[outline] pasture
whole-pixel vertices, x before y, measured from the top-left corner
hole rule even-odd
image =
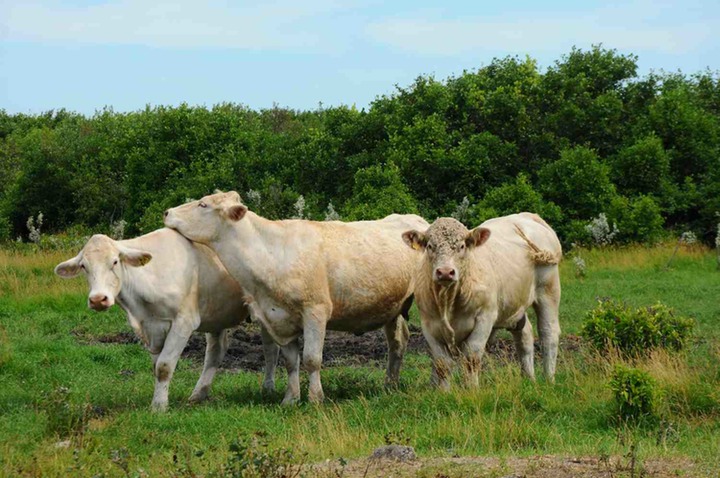
[[[0,475],[9,476],[232,476],[231,470],[253,471],[252,461],[306,476],[385,476],[391,473],[432,477],[451,476],[504,476],[519,473],[529,476],[638,476],[642,471],[657,476],[715,476],[720,470],[720,347],[720,273],[714,252],[701,247],[681,248],[668,270],[665,266],[675,244],[661,246],[579,251],[587,265],[586,278],[576,277],[572,260],[562,261],[561,344],[555,385],[547,384],[540,373],[536,384],[523,379],[510,351],[509,335],[501,334],[501,341],[484,360],[479,389],[465,390],[456,378],[451,393],[440,393],[429,387],[430,360],[423,348],[416,311],[411,318],[414,347],[404,361],[399,391],[383,389],[384,359],[372,351],[377,344],[384,347],[379,335],[360,338],[358,343],[336,339],[337,353],[323,371],[326,402],[318,407],[307,403],[307,376],[303,374],[303,401],[298,406],[280,407],[285,381],[284,369],[280,367],[277,393],[268,397],[260,393],[261,375],[250,361],[242,361],[243,348],[257,347],[249,338],[257,335],[253,325],[244,327],[216,379],[209,402],[191,406],[185,403],[202,368],[198,340],[178,365],[171,387],[169,413],[153,414],[149,409],[153,388],[150,359],[143,347],[131,338],[124,314],[116,307],[105,314],[87,310],[85,279],[63,281],[52,274],[53,265],[71,256],[71,252],[0,252]],[[607,385],[610,371],[619,358],[595,353],[578,337],[586,312],[595,306],[597,297],[613,297],[639,307],[661,301],[698,322],[692,346],[678,356],[657,352],[635,364],[654,376],[662,393],[662,419],[658,425],[634,427],[613,423],[612,393]],[[415,464],[388,470],[365,460],[375,448],[387,443],[410,444],[421,458]]]

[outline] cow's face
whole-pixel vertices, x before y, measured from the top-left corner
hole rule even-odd
[[[139,267],[148,263],[152,257],[150,253],[143,251],[129,248],[103,235],[95,235],[88,242],[79,254],[75,257],[57,265],[55,269],[56,274],[64,278],[72,278],[84,272],[89,286],[88,307],[97,311],[105,311],[115,303],[116,298],[121,291],[122,280],[126,266]]]
[[[201,199],[165,211],[164,223],[168,227],[177,231],[185,237],[195,242],[206,244],[219,239],[221,229],[232,222],[242,220],[248,208],[241,203],[240,195],[234,191],[225,193],[220,192],[206,196]]]
[[[463,270],[468,250],[482,245],[490,237],[490,231],[485,228],[479,227],[470,231],[460,222],[451,218],[439,218],[431,225],[425,233],[413,230],[405,232],[403,236],[404,241],[411,247],[415,249],[425,249],[425,259],[431,267],[433,281],[442,286],[452,285],[459,281]]]

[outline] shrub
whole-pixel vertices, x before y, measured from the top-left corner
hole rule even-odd
[[[602,163],[594,150],[579,146],[574,148],[563,150],[560,155],[560,159],[542,168],[539,172],[539,186],[544,197],[562,206],[564,215],[573,219],[578,219],[595,217],[606,209],[616,194],[615,188],[610,179],[608,166]]]
[[[587,314],[586,321],[582,328],[582,335],[596,348],[600,350],[615,348],[625,354],[633,356],[646,354],[654,348],[662,348],[677,352],[684,347],[691,336],[694,325],[693,319],[676,316],[672,309],[660,303],[653,306],[633,309],[624,304],[608,300],[600,300],[598,306]]]
[[[611,220],[617,223],[620,232],[619,237],[621,242],[654,243],[662,237],[664,220],[661,214],[660,206],[651,196],[641,196],[629,199],[618,195],[613,199],[609,211]]]
[[[378,165],[360,169],[356,172],[353,195],[346,204],[344,216],[349,221],[379,219],[393,213],[416,213],[418,208],[415,200],[403,182],[399,169],[394,163],[390,162],[385,165]]]
[[[489,190],[483,199],[475,206],[469,209],[468,222],[476,224],[495,217],[526,211],[538,214],[550,224],[554,225],[560,223],[562,219],[561,209],[553,203],[544,201],[542,195],[536,191],[530,183],[527,176],[523,174],[519,174],[514,181]]]
[[[610,379],[609,386],[613,393],[618,418],[624,421],[638,421],[642,419],[656,418],[660,395],[656,382],[647,372],[622,365],[617,365],[614,370]]]

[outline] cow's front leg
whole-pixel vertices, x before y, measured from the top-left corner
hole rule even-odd
[[[428,328],[423,324],[423,334],[429,346],[431,354],[433,360],[431,376],[431,384],[447,392],[450,388],[450,378],[453,367],[453,358],[449,351],[448,346],[444,341],[436,338],[430,333]]]
[[[188,401],[194,403],[200,402],[207,399],[216,372],[225,355],[228,347],[230,329],[225,329],[216,333],[206,333],[206,349],[204,365],[202,373]]]
[[[300,392],[299,369],[299,343],[298,339],[295,339],[280,348],[285,361],[288,377],[288,381],[286,393],[282,402],[282,405],[291,405],[299,401],[301,396]]]
[[[494,311],[490,311],[478,314],[475,320],[475,325],[472,331],[462,345],[462,358],[461,358],[465,383],[469,387],[477,387],[479,383],[479,374],[482,357],[486,347],[487,342],[491,335],[497,316]]]
[[[199,324],[199,317],[188,320],[178,317],[172,324],[165,340],[163,348],[156,361],[154,370],[156,379],[154,395],[151,408],[155,411],[166,411],[168,404],[169,385],[176,367],[178,361],[193,331],[198,327],[193,324]]]
[[[320,372],[322,364],[322,355],[326,330],[326,323],[330,316],[330,311],[328,306],[320,305],[306,310],[303,314],[303,337],[304,341],[303,358],[303,366],[309,375],[309,385],[308,400],[312,403],[321,403],[324,399],[324,394],[321,381]]]
[[[265,393],[269,393],[275,391],[275,373],[280,350],[279,346],[274,341],[264,326],[261,325],[261,335],[265,362],[264,367],[264,378],[262,386],[262,391]]]
[[[398,316],[393,320],[385,324],[384,329],[388,347],[388,360],[385,383],[386,387],[396,387],[399,383],[399,372],[407,346],[409,335],[409,331],[406,320],[402,316]]]

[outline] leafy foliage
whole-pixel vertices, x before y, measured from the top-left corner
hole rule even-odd
[[[259,192],[261,201],[247,200],[251,209],[272,219],[297,215],[295,204],[304,197],[303,217],[324,220],[329,202],[345,220],[377,218],[390,212],[417,212],[429,218],[454,214],[466,197],[469,205],[463,219],[470,227],[491,216],[525,210],[541,214],[558,232],[565,243],[589,241],[585,225],[602,213],[621,230],[614,242],[654,242],[664,234],[663,228],[696,231],[704,242],[713,241],[720,204],[720,78],[712,71],[688,76],[678,73],[637,76],[637,57],[597,46],[587,50],[574,48],[544,72],[531,58],[506,57],[443,81],[423,76],[390,95],[378,97],[366,111],[344,106],[299,112],[274,106],[257,112],[240,105],[156,107],[125,114],[106,109],[88,117],[61,110],[32,115],[0,113],[0,242],[28,237],[27,219],[44,213],[43,233],[55,233],[79,224],[98,231],[124,220],[126,237],[161,226],[162,210],[219,189]]]
[[[659,399],[659,390],[655,381],[647,372],[622,365],[617,365],[613,371],[609,385],[613,393],[618,416],[621,420],[637,422],[642,419],[655,418],[657,412]]]
[[[653,306],[634,309],[624,304],[607,299],[599,301],[597,307],[588,312],[582,330],[582,334],[596,349],[603,350],[614,348],[629,356],[645,355],[655,348],[663,348],[672,351],[679,351],[685,346],[692,335],[695,323],[689,318],[677,316],[672,309],[660,303]]]

